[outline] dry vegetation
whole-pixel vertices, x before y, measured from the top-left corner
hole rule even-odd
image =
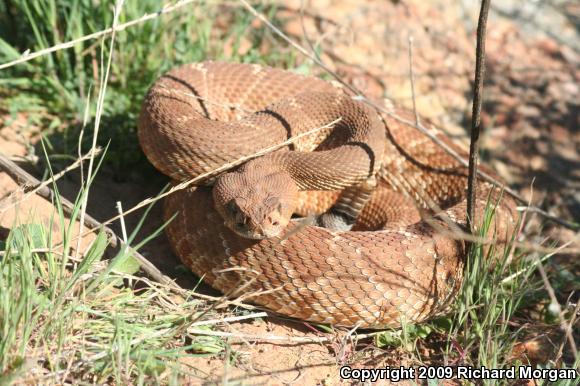
[[[542,368],[578,368],[578,326],[580,182],[579,82],[578,5],[570,1],[509,1],[492,5],[489,23],[481,157],[536,209],[525,211],[527,220],[504,256],[520,256],[517,264],[489,267],[481,247],[472,252],[462,293],[449,316],[421,325],[406,325],[401,330],[376,332],[340,330],[284,319],[225,298],[198,282],[169,251],[157,202],[167,181],[146,162],[135,139],[136,117],[148,86],[159,74],[176,65],[210,58],[265,64],[330,78],[332,74],[376,102],[386,97],[417,111],[446,130],[456,140],[467,144],[475,55],[476,1],[317,1],[264,2],[183,0],[162,6],[154,0],[98,1],[8,0],[0,4],[0,212],[0,384],[79,384],[86,383],[139,384],[221,383],[228,384],[337,384],[339,366],[368,367],[462,364],[497,368],[529,363]],[[31,193],[39,179],[46,182]]]

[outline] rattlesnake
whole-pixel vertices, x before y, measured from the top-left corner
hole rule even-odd
[[[403,320],[418,322],[445,312],[460,286],[466,249],[464,242],[454,239],[450,234],[454,227],[463,228],[466,203],[466,168],[413,126],[377,112],[361,102],[356,101],[335,83],[257,65],[205,62],[178,67],[157,80],[146,95],[139,122],[139,140],[148,159],[161,171],[177,181],[189,179],[338,118],[335,129],[318,132],[210,182],[217,186],[200,186],[179,191],[167,197],[165,204],[166,219],[176,215],[166,229],[172,247],[181,260],[206,282],[227,295],[239,297],[283,315],[314,322],[371,328],[399,326]],[[337,197],[337,190],[362,183],[375,175],[379,183],[352,231],[337,231],[313,225],[304,226],[300,219],[289,220],[291,212],[306,215],[325,212]],[[504,196],[496,208],[491,230],[503,239],[513,230],[515,221],[515,202]],[[480,180],[475,213],[481,218],[487,203],[499,201],[500,193],[489,184]],[[458,152],[463,151],[432,125],[427,125],[432,132]],[[413,116],[407,111],[388,105],[396,115],[412,121]],[[442,212],[430,217],[435,208],[442,208]]]

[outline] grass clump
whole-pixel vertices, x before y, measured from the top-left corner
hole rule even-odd
[[[511,352],[519,334],[511,328],[510,323],[524,304],[524,300],[529,294],[539,290],[539,283],[529,282],[535,266],[516,257],[517,263],[511,264],[513,235],[499,235],[503,238],[511,241],[506,244],[496,244],[484,245],[480,243],[472,243],[466,261],[463,281],[450,331],[448,349],[453,350],[461,346],[460,360],[475,366],[484,366],[488,368],[504,368],[511,360]],[[477,236],[485,240],[490,239],[491,227],[496,208],[490,203],[486,209]],[[509,281],[505,281],[506,275],[520,272]],[[493,234],[491,239],[495,240],[497,235]]]
[[[550,333],[558,331],[562,323],[570,323],[571,313],[564,313],[565,321],[545,313],[539,316],[534,312],[540,307],[548,308],[550,302],[543,284],[537,273],[540,262],[545,262],[552,254],[540,257],[522,253],[514,247],[515,235],[498,235],[509,242],[486,244],[476,243],[471,248],[465,262],[464,273],[461,287],[448,315],[420,325],[404,323],[402,330],[386,331],[375,337],[375,345],[395,352],[415,365],[440,366],[471,366],[475,368],[500,369],[530,365],[540,368],[578,368],[579,361],[561,356],[546,354],[547,363],[540,365],[517,350],[518,346],[529,339],[533,339],[542,333]],[[478,235],[479,239],[490,240],[492,222],[495,211],[494,205],[490,202],[483,216]],[[513,380],[490,380],[481,380],[481,384],[512,384]],[[557,384],[570,385],[575,382],[562,379]],[[561,335],[553,342],[564,343],[565,337]]]
[[[191,335],[186,330],[194,321],[211,319],[215,314],[206,302],[172,294],[169,289],[133,275],[138,267],[132,263],[131,249],[123,248],[111,259],[104,258],[108,240],[104,232],[99,233],[88,250],[79,254],[74,249],[74,230],[94,178],[81,186],[71,219],[64,215],[57,186],[53,183],[56,199],[51,225],[39,225],[33,220],[12,228],[6,240],[0,243],[0,378],[0,385],[16,381],[32,383],[177,383],[185,376],[195,380],[199,373],[187,364],[187,358],[222,353],[227,345],[220,337]],[[141,103],[149,86],[162,72],[182,63],[224,58],[227,43],[231,45],[228,60],[293,67],[295,54],[275,51],[267,57],[260,54],[260,46],[269,33],[263,28],[249,28],[252,19],[247,13],[228,6],[200,1],[116,33],[113,57],[100,124],[98,145],[109,145],[103,168],[115,171],[118,178],[127,179],[127,169],[147,170],[136,136],[136,125]],[[48,150],[45,175],[51,175],[53,166],[63,159],[76,158],[79,148],[84,154],[92,147],[91,129],[98,113],[95,104],[89,104],[86,123],[84,113],[89,100],[96,100],[95,90],[103,90],[100,84],[111,42],[110,36],[103,36],[3,70],[0,82],[0,107],[14,119],[23,111],[30,122],[44,128],[41,135]],[[25,51],[38,51],[109,28],[112,24],[115,1],[72,0],[68,1],[45,0],[36,2],[14,0],[0,4],[0,64],[16,59]],[[121,24],[161,10],[162,4],[154,0],[129,1],[123,5],[119,18]],[[241,35],[249,37],[250,47],[239,51]],[[62,231],[62,241],[56,244],[53,225]],[[215,28],[216,23],[227,23],[229,28]],[[195,329],[211,329],[213,322]],[[127,242],[132,243],[136,229]],[[139,248],[149,238],[134,247]]]
[[[117,179],[127,179],[127,170],[137,166],[142,169],[147,167],[136,139],[136,125],[141,103],[150,84],[162,73],[180,64],[208,60],[226,59],[232,61],[258,63],[281,67],[293,67],[296,63],[296,55],[277,46],[272,47],[268,55],[262,55],[261,46],[270,36],[270,32],[261,27],[254,29],[251,25],[253,18],[241,9],[211,1],[195,1],[172,12],[117,32],[107,94],[108,103],[104,105],[99,146],[105,146],[112,137],[107,165],[114,169]],[[109,36],[93,40],[89,40],[4,70],[0,81],[1,109],[5,109],[15,118],[18,112],[35,113],[38,117],[33,122],[50,129],[42,132],[51,150],[51,161],[57,160],[56,155],[76,155],[78,142],[86,101],[99,86],[103,53],[108,52]],[[0,4],[0,64],[16,59],[24,52],[34,52],[110,28],[113,21],[114,0],[95,1],[89,0],[58,1],[46,0],[32,2],[25,0],[14,0]],[[119,25],[160,11],[164,6],[157,0],[129,0],[124,3],[119,18]],[[90,149],[90,135],[84,135],[82,152]],[[239,50],[243,35],[250,46]],[[268,7],[269,14],[274,14],[276,7]],[[96,112],[94,107],[90,113],[93,119]]]
[[[178,383],[182,376],[198,376],[183,358],[229,352],[229,347],[221,338],[196,336],[187,333],[187,329],[196,318],[212,316],[207,306],[194,300],[175,297],[167,289],[134,276],[130,249],[123,249],[111,260],[103,259],[107,241],[103,232],[98,235],[90,248],[81,256],[74,255],[72,248],[72,223],[63,214],[57,195],[55,220],[65,232],[62,246],[55,249],[50,228],[32,222],[12,229],[6,241],[0,245],[0,384],[21,380],[31,383],[89,382],[94,383]],[[265,56],[261,46],[271,38],[269,30],[252,26],[253,18],[246,12],[229,6],[200,1],[117,33],[105,104],[102,116],[99,144],[103,146],[111,141],[105,165],[115,171],[118,179],[126,179],[128,170],[148,168],[138,147],[135,132],[141,102],[151,82],[167,69],[183,63],[214,59],[292,67],[296,65],[295,51],[287,51],[276,43]],[[502,368],[518,362],[512,355],[515,344],[526,336],[527,310],[531,303],[546,298],[540,282],[534,279],[535,261],[523,259],[512,265],[505,263],[513,248],[508,246],[500,253],[504,257],[493,265],[489,256],[495,249],[478,246],[471,250],[454,315],[419,326],[406,325],[399,331],[379,335],[374,342],[380,347],[402,347],[413,354],[417,363],[457,364]],[[14,119],[19,112],[26,112],[30,121],[45,128],[42,134],[50,148],[49,166],[61,158],[76,156],[86,102],[99,89],[106,53],[111,43],[108,36],[97,40],[90,40],[2,71],[0,82],[0,108],[9,112]],[[37,51],[106,29],[112,25],[114,0],[37,1],[11,0],[0,4],[0,63],[16,59],[26,50]],[[118,19],[121,24],[160,10],[160,2],[151,0],[127,0]],[[442,338],[443,358],[428,359],[419,354],[421,346],[435,336]],[[493,210],[490,206],[486,212],[481,237],[488,233]],[[77,198],[76,218],[89,187],[90,181]],[[81,144],[83,154],[90,148],[91,133],[86,133]],[[258,8],[272,20],[276,8]],[[91,105],[89,125],[97,113]],[[545,320],[550,327],[556,326],[559,320]]]
[[[546,286],[539,277],[538,270],[556,252],[539,256],[531,252],[521,253],[513,246],[516,234],[506,237],[508,244],[473,245],[467,258],[463,283],[454,314],[453,323],[448,335],[447,355],[451,358],[455,357],[458,362],[476,367],[485,367],[489,369],[501,369],[513,366],[528,366],[554,368],[578,368],[578,360],[573,359],[576,353],[562,351],[568,344],[566,334],[561,330],[562,325],[573,323],[571,313],[563,313],[556,318],[545,312],[538,314],[536,310],[549,307],[550,302]],[[540,350],[529,357],[518,349],[527,341],[550,333],[554,338],[551,342],[546,342]],[[488,240],[495,208],[488,203],[478,236]],[[556,383],[564,385],[574,384],[574,380],[562,379]],[[483,384],[497,384],[495,380],[484,380]],[[546,358],[538,363],[538,354]],[[541,384],[547,380],[536,380]],[[493,234],[494,241],[497,235]]]
[[[123,248],[110,261],[103,258],[108,241],[105,232],[100,232],[84,254],[78,258],[70,247],[73,222],[64,217],[57,195],[57,209],[54,219],[65,231],[61,248],[53,245],[53,235],[45,229],[54,229],[30,222],[13,228],[7,238],[0,246],[0,342],[0,384],[9,384],[15,380],[33,383],[64,383],[72,380],[95,383],[126,383],[130,381],[138,384],[154,382],[171,383],[185,376],[196,377],[195,373],[183,362],[183,358],[220,353],[226,346],[219,338],[189,336],[186,329],[196,318],[213,316],[207,305],[195,300],[174,296],[168,289],[132,275],[135,270],[127,261],[131,259],[131,249]],[[77,210],[81,200],[76,200]]]

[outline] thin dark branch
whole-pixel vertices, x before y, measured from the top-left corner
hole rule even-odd
[[[476,63],[474,89],[474,95],[472,115],[472,121],[468,173],[467,213],[467,225],[471,232],[475,233],[474,225],[475,223],[475,201],[477,185],[477,167],[479,146],[479,142],[481,127],[481,113],[483,97],[483,82],[485,75],[485,47],[486,29],[490,0],[482,0],[478,23],[477,32]]]
[[[576,231],[580,230],[580,223],[574,223],[561,219],[556,215],[549,213],[537,207],[529,205],[519,208],[526,212],[535,213],[539,214],[554,222],[567,228]],[[505,191],[509,193],[506,189]]]
[[[152,279],[166,286],[180,290],[177,284],[168,277],[164,275],[148,260],[142,255],[123,242],[110,228],[104,225],[91,216],[86,214],[84,218],[84,224],[90,228],[102,228],[107,234],[109,238],[109,246],[115,249],[122,248],[129,248],[132,254],[139,262],[142,270]],[[35,193],[49,201],[54,202],[55,198],[54,192],[47,186],[42,186],[40,181],[31,175],[4,155],[0,154],[0,170],[4,171],[18,183],[25,191],[29,191],[39,187]],[[73,212],[74,208],[74,204],[61,195],[60,199],[65,213],[70,216]]]
[[[301,0],[300,7],[300,19],[303,37],[304,39],[308,44],[311,50],[313,55],[315,55],[316,58],[320,60],[320,57],[316,50],[315,46],[311,40],[307,32],[305,23],[304,18],[304,0]]]
[[[399,116],[365,97],[361,90],[343,80],[338,74],[328,67],[325,63],[289,37],[282,31],[271,23],[268,19],[245,0],[238,0],[247,10],[260,20],[277,35],[333,77],[360,100],[401,123],[409,125],[419,130],[465,167],[468,167],[468,163],[464,158],[448,145],[436,136],[421,124],[417,125],[413,122],[400,117]],[[523,204],[527,204],[527,200],[525,199],[515,191],[480,169],[476,172],[486,181],[493,184],[512,196]],[[539,208],[535,208],[535,212],[567,228],[574,230],[580,229],[578,224],[565,221]]]

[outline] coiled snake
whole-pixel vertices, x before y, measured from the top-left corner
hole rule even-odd
[[[332,129],[320,131],[264,157],[255,159],[215,180],[215,187],[201,186],[179,191],[167,197],[165,204],[166,218],[177,214],[166,230],[173,248],[182,261],[206,282],[229,296],[240,297],[283,315],[320,323],[376,328],[398,326],[403,320],[419,322],[444,312],[455,296],[462,280],[465,244],[451,236],[454,227],[464,228],[466,200],[466,169],[431,140],[412,126],[376,112],[361,102],[355,101],[340,87],[319,79],[256,65],[206,62],[179,67],[160,77],[150,89],[143,104],[138,133],[142,148],[153,165],[176,181],[186,180],[309,130],[339,119]],[[338,196],[337,190],[357,186],[374,176],[379,181],[352,230],[338,231],[311,225],[303,226],[300,219],[290,219],[291,215],[320,214],[329,209]],[[504,196],[495,209],[492,230],[503,239],[514,228],[515,208],[514,201]],[[488,201],[495,202],[501,196],[490,184],[479,182],[476,214],[481,217]],[[429,127],[432,132],[459,152],[465,153],[434,127]],[[409,112],[390,106],[397,115],[413,121]]]

